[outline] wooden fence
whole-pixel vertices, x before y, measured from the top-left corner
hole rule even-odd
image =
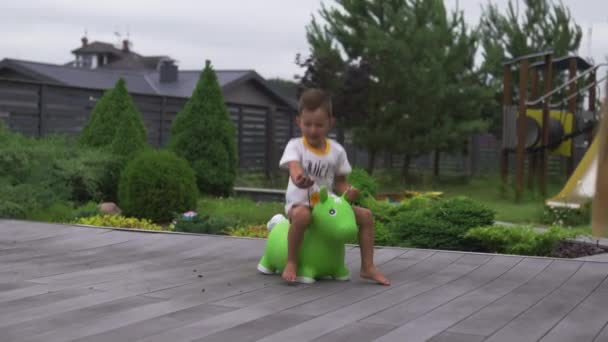
[[[97,100],[103,95],[103,90],[81,88],[45,83],[0,79],[0,119],[4,121],[11,130],[30,136],[40,137],[52,134],[63,134],[74,137],[81,131],[89,118]],[[277,151],[282,151],[289,138],[294,135],[294,114],[291,108],[234,103],[226,103],[226,107],[235,126],[240,168],[255,171],[263,171],[269,173],[276,169],[277,159]],[[187,98],[160,96],[131,93],[132,98],[142,117],[147,133],[148,143],[155,147],[164,146],[169,139],[171,124],[176,115],[185,105]]]
[[[85,125],[97,100],[103,95],[103,90],[80,88],[46,83],[0,79],[0,120],[4,121],[10,129],[31,136],[39,137],[51,134],[64,134],[75,137]],[[226,107],[235,126],[239,168],[243,170],[265,173],[269,177],[277,171],[277,166],[280,155],[289,139],[300,134],[295,124],[295,114],[290,108],[234,103],[226,103]],[[473,135],[469,142],[468,153],[442,154],[440,160],[441,173],[455,175],[479,175],[496,173],[499,165],[500,141],[490,134]],[[169,139],[171,124],[176,115],[185,105],[187,98],[161,96],[131,93],[134,103],[140,112],[147,131],[148,143],[156,147],[163,147]],[[368,161],[367,152],[352,145],[350,140],[346,139],[345,147],[352,165],[366,168]],[[400,169],[404,158],[386,153],[380,153],[376,159],[376,168]],[[415,159],[411,163],[411,172],[432,172],[432,153]],[[565,174],[562,160],[556,157],[550,159],[549,174],[556,176]],[[335,138],[335,131],[329,135]]]

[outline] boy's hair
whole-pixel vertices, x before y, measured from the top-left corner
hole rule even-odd
[[[331,99],[330,95],[326,92],[320,89],[316,88],[310,88],[303,91],[300,97],[299,101],[299,105],[298,116],[305,110],[310,111],[315,111],[320,108],[321,108],[327,113],[330,118],[332,117],[332,106]]]

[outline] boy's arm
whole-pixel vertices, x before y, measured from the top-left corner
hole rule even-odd
[[[345,175],[335,176],[334,183],[334,189],[337,194],[345,194],[348,201],[352,203],[355,199],[356,200],[359,194],[359,190],[354,187],[348,183]]]
[[[304,171],[299,161],[290,161],[287,163],[289,171],[289,175],[295,185],[300,188],[308,188],[314,184],[314,181],[309,177],[304,174]]]

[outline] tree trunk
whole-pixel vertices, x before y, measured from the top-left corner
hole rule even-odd
[[[608,208],[608,177],[602,176],[608,174],[608,97],[604,102],[602,119],[601,121],[599,130],[596,136],[599,144],[598,149],[598,163],[595,198],[594,198],[592,210],[592,233],[594,237],[607,237],[608,233],[608,210],[605,209]]]
[[[368,160],[368,164],[367,171],[369,175],[372,175],[374,170],[376,155],[376,151],[374,150],[368,149],[368,156],[369,156]]]
[[[438,178],[439,177],[440,167],[440,150],[435,150],[434,154],[433,169],[433,174],[435,178]]]

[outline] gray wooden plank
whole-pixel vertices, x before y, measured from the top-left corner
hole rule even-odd
[[[387,309],[366,318],[363,321],[371,323],[384,324],[390,324],[398,326],[415,319],[448,302],[469,292],[479,288],[501,276],[515,266],[518,260],[513,258],[506,258],[498,256],[488,260],[484,256],[482,260],[487,260],[485,264],[480,265],[471,272],[462,277],[435,288],[425,293],[416,296],[404,302],[399,303]]]
[[[573,275],[584,263],[573,261],[554,261],[546,270],[534,278],[493,303],[483,308],[469,317],[449,328],[449,332],[484,336],[488,336],[505,325],[518,315],[533,305],[559,287]]]
[[[316,342],[358,342],[371,341],[385,334],[395,328],[394,326],[377,324],[362,322],[355,322],[333,331],[314,340]]]
[[[163,332],[163,331],[173,329],[199,320],[204,319],[228,312],[235,309],[213,305],[203,304],[189,308],[130,324],[114,329],[99,333],[78,338],[73,342],[92,342],[115,341],[133,341],[145,338],[149,336]]]
[[[474,291],[470,292],[463,296],[459,297],[428,313],[403,325],[384,336],[378,339],[378,341],[392,341],[401,336],[408,336],[408,341],[424,341],[440,333],[444,330],[488,304],[503,296],[524,283],[525,283],[544,270],[551,262],[551,260],[545,259],[525,258],[513,268],[495,280]]]
[[[483,341],[485,337],[476,335],[467,334],[451,332],[444,332],[435,336],[428,341],[431,342],[479,342]]]
[[[250,321],[227,330],[222,331],[203,338],[192,340],[198,342],[214,342],[237,341],[242,342],[255,341],[268,335],[278,330],[284,329],[313,318],[310,316],[293,313],[278,313],[265,316],[255,320]]]
[[[595,290],[608,275],[608,264],[604,263],[585,263],[572,277],[559,288],[548,296],[510,322],[504,327],[489,337],[487,341],[537,340],[545,334],[575,307],[579,302],[583,300]]]
[[[425,292],[461,277],[474,270],[477,266],[461,264],[450,264],[449,267],[437,268],[427,276],[417,277],[404,284],[387,287],[385,291],[368,297],[355,294],[342,302],[342,306],[338,309],[318,316],[314,319],[269,336],[261,341],[289,340],[301,340],[304,336],[308,339],[314,339],[373,314]],[[453,257],[459,258],[463,255],[444,254]],[[344,303],[353,303],[345,306]]]
[[[608,322],[607,322],[602,330],[593,340],[593,342],[601,342],[608,341]]]
[[[183,341],[190,341],[192,336],[200,338],[206,337],[225,330],[233,328],[240,325],[284,310],[317,298],[329,295],[344,288],[344,283],[338,282],[329,282],[321,284],[314,284],[299,291],[277,296],[271,300],[258,302],[254,305],[236,310],[228,313],[194,323],[156,335],[150,337],[143,340],[147,342],[154,341],[170,341],[174,342]]]
[[[438,272],[447,272],[447,268],[463,255],[447,253],[434,253],[429,255],[427,259],[395,260],[388,263],[396,263],[401,266],[396,272],[387,274],[392,282],[391,287],[377,286],[369,286],[369,283],[354,283],[345,290],[330,296],[317,300],[313,300],[291,309],[295,312],[318,316],[337,309],[349,304],[355,300],[360,300],[371,297],[379,293],[395,289]]]
[[[3,302],[0,306],[0,315],[20,315],[20,311],[47,305],[61,301],[76,298],[94,293],[99,293],[100,291],[84,287],[86,288],[76,288],[50,292],[34,296],[27,297],[7,302]]]
[[[20,315],[19,319],[9,320],[1,319],[0,335],[4,341],[26,341],[46,332],[51,332],[60,327],[69,325],[81,320],[89,319],[94,320],[105,315],[109,312],[160,301],[158,299],[148,298],[137,296],[131,296],[124,298],[113,298],[113,300],[90,306],[84,306],[85,310],[80,310],[76,309],[59,313],[52,313],[51,317],[49,315],[28,317]],[[8,322],[12,324],[5,324]]]
[[[568,341],[592,341],[602,330],[608,321],[608,280],[605,279],[599,287],[589,296],[583,301],[542,338],[541,341],[545,342]]]

